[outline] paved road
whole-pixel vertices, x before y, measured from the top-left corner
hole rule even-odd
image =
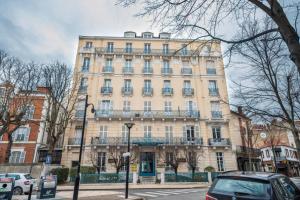
[[[135,189],[131,189],[129,193],[129,195],[140,197],[143,197],[148,200],[152,199],[159,200],[183,200],[181,199],[188,200],[203,200],[205,199],[205,195],[208,189],[206,188],[198,188],[194,189]]]

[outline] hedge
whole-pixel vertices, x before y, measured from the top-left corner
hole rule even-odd
[[[55,168],[51,170],[51,174],[56,175],[57,175],[57,182],[58,184],[62,184],[66,182],[68,177],[69,172],[69,168]]]
[[[96,168],[91,166],[81,166],[80,171],[81,174],[94,174],[96,172]],[[77,172],[77,167],[72,167],[74,168],[71,168],[70,172],[69,176],[70,174],[70,177],[75,177]]]

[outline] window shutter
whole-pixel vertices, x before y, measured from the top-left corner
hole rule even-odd
[[[183,138],[186,139],[187,138],[186,129],[186,125],[185,125],[181,128],[183,128]]]
[[[198,139],[200,136],[200,130],[198,125],[195,125],[195,135]]]
[[[25,159],[26,152],[24,151],[21,152],[21,153],[19,162],[22,163],[24,163]]]

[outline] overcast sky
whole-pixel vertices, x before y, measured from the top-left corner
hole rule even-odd
[[[132,16],[137,12],[138,8],[125,8],[115,5],[116,0],[22,0],[0,0],[0,48],[5,50],[14,55],[26,60],[32,60],[40,62],[49,62],[57,59],[65,62],[69,64],[73,64],[75,60],[76,49],[79,35],[105,35],[122,36],[124,31],[129,30],[133,30],[138,33],[150,30],[157,33],[158,29],[151,27],[151,23],[143,19]]]

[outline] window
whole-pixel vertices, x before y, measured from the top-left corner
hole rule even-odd
[[[86,41],[85,48],[92,48],[92,42],[88,41],[87,43]]]
[[[86,78],[81,78],[80,85],[80,89],[82,90],[86,90],[87,88],[87,83],[88,79]]]
[[[207,61],[206,62],[207,74],[211,75],[215,75],[216,74],[216,70],[215,63],[214,61],[209,60]]]
[[[167,142],[167,143],[171,143],[173,140],[173,127],[171,126],[165,126],[165,138]]]
[[[81,127],[77,127],[76,126],[74,135],[76,140],[80,141],[82,136],[82,128]],[[80,143],[79,141],[78,145]]]
[[[126,43],[126,45],[125,52],[128,53],[132,53],[132,43]]]
[[[12,135],[14,143],[15,142],[28,141],[29,138],[30,128],[26,127],[19,127],[18,129],[14,131]]]
[[[106,67],[112,67],[113,63],[112,65],[112,60],[113,59],[109,58],[107,59],[106,60],[106,65],[105,63]]]
[[[128,68],[132,68],[132,60],[130,59],[126,59],[125,63],[125,67]]]
[[[11,150],[11,154],[9,159],[9,163],[24,163],[25,157],[26,152],[22,150]]]
[[[197,107],[196,102],[194,102],[190,100],[189,100],[187,101],[186,102],[186,110],[188,115],[191,115],[195,113],[197,109]]]
[[[150,112],[151,112],[151,101],[144,101],[144,112],[147,112],[145,113]]]
[[[168,54],[169,52],[169,45],[167,44],[163,44],[163,54]]]
[[[104,79],[104,86],[107,87],[111,87],[111,79]]]
[[[147,91],[151,89],[151,80],[144,80],[144,87]]]
[[[147,138],[151,138],[152,134],[152,127],[150,126],[144,126],[144,137]]]
[[[108,132],[108,128],[105,124],[105,126],[100,126],[100,128],[99,139],[100,143],[104,143],[106,140]]]
[[[150,60],[145,60],[144,65],[145,70],[146,69],[150,69],[151,68],[151,64]]]
[[[152,38],[153,34],[148,32],[144,32],[146,33],[143,33],[143,38]]]
[[[130,112],[131,108],[130,110],[130,101],[123,101],[123,111],[126,112]]]
[[[191,88],[191,81],[189,80],[184,80],[184,88]]]
[[[163,63],[163,68],[165,69],[169,69],[170,67],[169,61],[168,60],[164,60]]]
[[[287,149],[285,149],[285,156],[288,157],[289,157],[289,150]]]
[[[89,71],[90,59],[89,57],[84,57],[84,59],[82,69],[83,72]]]
[[[166,159],[165,157],[166,161],[166,170],[168,171],[173,170],[172,163],[173,165],[174,159],[174,153],[172,152],[166,152]]]
[[[98,169],[96,170],[101,171],[106,171],[106,152],[98,152],[98,160],[97,167]]]
[[[169,80],[164,80],[164,85],[163,83],[164,87],[165,88],[171,88],[171,81]]]
[[[209,95],[213,96],[217,96],[218,94],[217,84],[215,80],[209,80],[209,84],[208,87],[209,91]]]
[[[172,111],[172,102],[170,101],[165,101],[164,104],[164,108],[165,114],[170,115],[171,115]]]
[[[145,43],[144,46],[144,53],[150,53],[151,51],[151,44],[149,43]]]
[[[109,113],[112,109],[113,108],[112,101],[108,100],[102,100],[100,104],[100,109],[103,114],[109,114]]]
[[[213,139],[217,140],[221,139],[221,127],[212,127],[212,131]]]
[[[266,153],[266,157],[269,158],[270,156],[269,150],[267,148]]]
[[[124,86],[125,90],[130,90],[131,86],[132,88],[131,84],[131,80],[129,79],[125,79],[124,82]]]
[[[28,120],[29,119],[33,119],[34,118],[35,106],[33,105],[28,105],[26,108],[26,112],[24,118],[24,119]]]
[[[224,160],[223,155],[224,157],[223,152],[216,152],[217,161],[218,171],[224,171]]]
[[[113,42],[108,42],[107,45],[107,52],[112,53],[114,50],[114,46]]]
[[[211,110],[214,112],[219,112],[220,110],[220,102],[218,101],[212,101],[211,104]]]
[[[182,46],[181,51],[182,55],[187,55],[188,53],[187,48],[187,44],[182,44]]]

